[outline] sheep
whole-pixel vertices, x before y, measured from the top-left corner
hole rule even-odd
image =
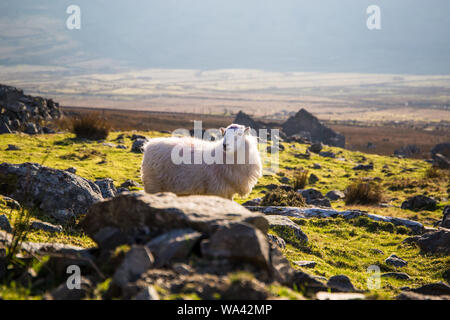
[[[146,193],[171,192],[181,196],[188,195],[214,195],[233,200],[235,194],[242,196],[248,195],[262,175],[262,165],[257,143],[257,138],[250,133],[250,128],[240,125],[232,124],[225,129],[221,127],[222,138],[217,141],[210,141],[189,137],[172,137],[151,139],[144,145],[144,154],[141,169],[141,175]]]

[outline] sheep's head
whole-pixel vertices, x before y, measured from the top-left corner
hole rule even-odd
[[[241,149],[245,147],[245,136],[250,135],[250,127],[246,127],[242,125],[236,124],[232,124],[225,128],[220,129],[223,136],[223,149],[225,152],[232,153],[236,152]]]

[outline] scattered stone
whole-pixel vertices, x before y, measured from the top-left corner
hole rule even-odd
[[[336,158],[336,156],[333,152],[329,151],[323,151],[319,153],[319,156],[323,157],[332,158]]]
[[[394,254],[391,254],[386,260],[385,258],[385,263],[391,265],[395,266],[396,267],[403,267],[407,265],[408,263],[404,260]]]
[[[399,280],[409,280],[410,278],[411,277],[407,274],[403,272],[389,272],[381,275],[381,277],[388,278],[395,278]]]
[[[420,287],[412,289],[409,290],[411,291],[419,294],[435,296],[439,296],[443,295],[450,296],[450,286],[447,284],[443,282],[437,282],[439,283],[434,283],[426,284]]]
[[[146,286],[135,296],[133,300],[160,300],[159,295],[154,287],[155,286],[149,285],[147,286]]]
[[[331,207],[331,205],[330,201],[323,196],[321,192],[315,189],[311,188],[309,189],[299,190],[300,194],[302,195],[306,202],[308,204],[316,206],[325,207]]]
[[[402,242],[407,243],[413,243],[417,244],[420,249],[425,253],[436,254],[441,254],[450,255],[450,230],[442,229],[434,232],[429,232],[422,235],[410,237],[407,238]]]
[[[417,195],[407,199],[407,200],[402,203],[401,207],[402,209],[415,210],[428,210],[433,211],[437,208],[437,204],[436,200],[433,199],[423,195]]]
[[[21,148],[16,145],[12,144],[8,144],[8,147],[4,150],[9,151],[14,151],[21,150]]]
[[[313,169],[322,169],[322,166],[318,163],[314,163],[313,165]]]
[[[279,248],[281,249],[285,249],[286,245],[286,244],[285,240],[280,237],[276,235],[271,234],[267,234],[267,235],[269,242],[270,242],[275,245]]]
[[[362,170],[366,171],[373,170],[374,168],[374,167],[373,163],[371,163],[366,165],[364,164],[359,164],[351,169],[355,170]]]
[[[353,292],[356,290],[355,289],[349,278],[345,275],[337,275],[329,278],[328,283],[327,281],[327,286],[331,288],[332,290],[340,292]]]
[[[305,242],[309,241],[307,236],[301,229],[299,225],[295,223],[290,219],[284,216],[278,215],[269,215],[265,217],[269,222],[269,224],[270,228],[275,229],[280,229],[282,230],[286,228],[293,231],[293,232],[297,239],[298,239]]]
[[[138,188],[143,187],[140,184],[130,179],[127,180],[123,183],[120,185],[120,187],[129,189],[132,188]]]
[[[338,190],[331,190],[333,191],[329,191],[325,196],[331,200],[335,201],[341,199],[343,199],[345,196],[346,195],[342,192]]]
[[[64,170],[73,174],[76,174],[77,170],[76,168],[72,167],[66,169]]]
[[[316,266],[316,262],[314,261],[294,261],[293,263],[296,265],[301,266],[299,267],[314,268]]]
[[[318,292],[315,297],[319,300],[365,300],[365,295],[361,293],[341,293],[343,292],[338,293],[322,292]]]
[[[127,146],[122,144],[120,144],[115,147],[118,149],[127,149]]]
[[[442,227],[450,229],[450,205],[448,205],[444,207],[443,214],[443,218],[441,224]]]
[[[42,230],[46,232],[55,233],[61,233],[63,230],[62,226],[58,225],[54,225],[46,222],[38,221],[33,221],[30,226],[33,229],[38,230]]]
[[[269,189],[267,190],[272,191],[279,188],[285,191],[292,191],[293,189],[293,187],[289,185],[281,185],[273,184],[269,184],[262,187]]]
[[[319,179],[315,174],[311,173],[308,180],[309,184],[314,184],[319,181]]]
[[[111,178],[107,178],[103,179],[100,179],[95,181],[95,183],[99,188],[104,199],[115,197],[117,195],[117,191]]]
[[[12,228],[10,223],[9,220],[5,214],[1,214],[3,215],[0,215],[0,229],[5,231],[9,233],[13,232],[12,231]]]
[[[80,300],[86,298],[92,290],[92,284],[90,280],[82,276],[81,275],[80,284],[80,289],[74,288],[70,289],[65,281],[59,286],[53,290],[50,294],[51,298],[55,300]]]
[[[139,153],[143,153],[144,151],[144,146],[149,140],[145,138],[146,139],[137,138],[139,139],[134,140],[134,141],[131,148],[131,152]]]
[[[317,154],[320,153],[323,148],[323,147],[322,143],[318,142],[320,143],[314,143],[309,147],[309,151]]]
[[[290,183],[290,179],[287,177],[282,177],[280,180],[281,183],[286,184]]]
[[[137,245],[133,245],[129,251],[126,254],[123,261],[114,274],[113,278],[113,282],[117,285],[122,288],[126,286],[129,282],[133,282],[137,280],[142,274],[152,267],[154,263],[154,259],[149,249],[145,246]]]
[[[65,221],[77,215],[86,213],[90,205],[103,199],[99,188],[93,182],[66,171],[49,168],[38,164],[30,163],[16,164],[2,163],[0,166],[0,194],[8,195],[26,205],[30,207],[36,207],[49,214],[59,221]]]
[[[186,259],[190,254],[194,246],[202,238],[202,234],[191,229],[175,229],[154,238],[145,245],[151,250],[155,258],[155,267],[167,266],[173,262],[182,261]]]

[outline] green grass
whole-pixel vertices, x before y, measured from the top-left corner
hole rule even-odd
[[[407,273],[413,278],[409,281],[382,278],[382,288],[371,292],[371,296],[377,298],[393,298],[402,286],[414,286],[443,280],[443,273],[450,264],[449,257],[423,256],[417,248],[400,244],[408,235],[408,229],[396,227],[391,224],[377,223],[360,218],[347,221],[338,218],[328,219],[296,220],[310,239],[308,244],[298,243],[288,231],[276,229],[269,232],[277,233],[287,240],[287,247],[284,251],[289,260],[315,260],[318,266],[306,272],[327,277],[339,274],[347,274],[358,289],[365,290],[368,276],[367,267],[374,264],[380,266],[382,272],[396,271],[384,263],[384,259],[394,253],[408,261],[408,266],[399,270]],[[284,143],[286,150],[279,153],[279,171],[277,175],[263,176],[250,195],[244,198],[238,197],[234,199],[240,203],[250,199],[263,196],[264,185],[278,183],[283,175],[293,180],[296,169],[303,167],[318,176],[320,180],[313,185],[306,184],[305,188],[314,187],[324,194],[332,190],[343,190],[354,181],[363,178],[377,178],[382,188],[383,197],[392,207],[357,205],[348,206],[342,201],[332,201],[332,207],[338,209],[360,209],[376,214],[407,218],[419,221],[430,227],[442,218],[442,210],[445,205],[450,204],[449,200],[440,200],[436,210],[415,212],[398,208],[402,202],[412,195],[423,194],[441,199],[449,199],[450,181],[448,170],[428,175],[430,165],[426,161],[365,154],[327,146],[324,150],[336,152],[336,159],[322,157],[312,153],[310,160],[298,159],[293,155],[306,152],[307,145],[292,143]],[[126,150],[104,146],[103,142],[119,144],[115,139],[124,132],[112,132],[106,141],[92,142],[75,139],[73,134],[67,133],[31,136],[23,134],[6,134],[0,140],[0,163],[5,162],[13,163],[34,162],[58,169],[77,168],[77,174],[88,179],[112,178],[117,187],[129,178],[142,184],[140,177],[140,165],[143,155],[130,152],[132,142],[128,136],[131,132],[125,132],[124,142]],[[26,241],[65,243],[85,247],[95,246],[94,242],[75,226],[68,226],[63,233],[55,234],[33,230],[28,233]],[[3,298],[27,297],[27,290],[9,286],[0,288]],[[282,297],[292,298],[299,297],[297,293],[286,288],[274,286],[268,289],[273,293]],[[20,212],[8,208],[5,202],[0,199],[0,214],[6,214],[12,224]],[[374,162],[374,170],[368,172],[351,170],[356,164]],[[33,210],[32,218],[55,223],[45,212]],[[157,132],[132,132],[152,137],[165,136]],[[4,151],[8,144],[15,144],[22,149],[17,151]],[[381,249],[385,254],[373,254],[372,249]],[[313,163],[319,163],[322,169],[313,169]],[[384,170],[385,164],[390,169]]]

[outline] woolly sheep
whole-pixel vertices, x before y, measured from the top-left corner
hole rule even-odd
[[[221,128],[223,137],[217,141],[210,141],[189,137],[174,137],[150,139],[144,147],[144,155],[141,168],[141,174],[145,192],[149,193],[166,192],[172,192],[178,195],[214,195],[230,199],[236,194],[243,196],[249,194],[262,174],[262,167],[261,160],[257,145],[257,138],[250,134],[250,128],[240,125],[232,124],[225,129]]]

